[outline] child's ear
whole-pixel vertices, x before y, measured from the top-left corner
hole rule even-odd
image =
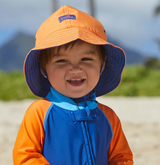
[[[40,71],[42,75],[46,78],[48,78],[47,73],[42,67],[40,67]]]
[[[101,67],[100,74],[101,75],[105,67],[105,63],[103,63]]]
[[[102,74],[105,67],[106,61],[107,58],[105,56],[105,60],[102,64],[100,72],[100,76]]]

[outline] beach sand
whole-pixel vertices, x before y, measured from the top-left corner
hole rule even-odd
[[[160,97],[99,97],[98,101],[112,108],[117,114],[121,120],[123,129],[128,141],[133,153],[135,165],[147,165],[156,164],[156,165],[160,163]],[[14,101],[6,102],[0,101],[0,109],[1,113],[0,118],[0,164],[7,165],[13,165],[12,160],[12,151],[18,130],[21,122],[26,111],[28,107],[34,100],[24,100],[22,101]]]

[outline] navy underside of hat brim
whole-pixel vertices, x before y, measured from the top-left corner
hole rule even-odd
[[[94,89],[95,92],[97,97],[100,96],[104,95],[112,91],[116,88],[117,88],[121,81],[122,74],[125,64],[126,61],[124,60],[126,59],[124,51],[118,47],[116,47],[112,45],[105,45],[106,53],[106,59],[105,68],[101,75],[98,83]]]
[[[39,58],[39,52],[41,51],[37,51],[37,50],[35,51],[31,51],[29,55],[26,57],[24,69],[26,81],[29,87],[33,94],[39,97],[45,97],[48,93],[50,90],[51,85],[48,80],[48,79],[43,76],[40,71]]]

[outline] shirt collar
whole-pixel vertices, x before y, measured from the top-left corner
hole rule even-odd
[[[50,91],[46,97],[46,99],[47,99],[57,106],[62,108],[66,110],[74,111],[78,110],[85,109],[86,106],[90,107],[88,108],[91,109],[95,109],[97,106],[96,95],[93,93],[91,93],[79,99],[72,99],[68,97],[63,95],[57,91],[52,87],[51,87]],[[76,102],[80,102],[79,103],[77,106]]]

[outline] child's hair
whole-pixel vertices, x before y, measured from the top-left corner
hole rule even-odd
[[[53,48],[48,48],[50,49],[45,49],[40,51],[40,56],[39,58],[40,64],[42,68],[42,69],[46,71],[46,65],[51,59],[51,52],[50,54],[51,49],[55,49]],[[105,61],[105,49],[103,45],[93,45],[94,49],[96,49],[98,53],[100,61],[101,61],[101,63],[102,65]],[[58,53],[62,47],[63,48],[66,50],[70,47],[71,49],[75,44],[76,43],[80,45],[81,45],[85,42],[81,40],[76,40],[74,41],[58,47],[56,47]]]

